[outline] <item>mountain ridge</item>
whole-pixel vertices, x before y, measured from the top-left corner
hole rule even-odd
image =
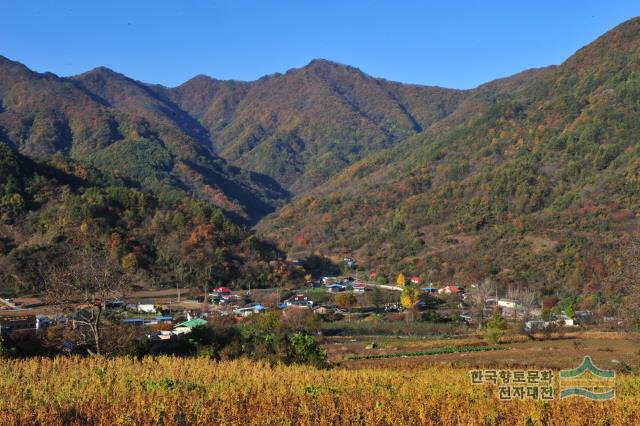
[[[35,73],[0,59],[0,137],[32,157],[62,153],[105,169],[117,164],[119,175],[160,191],[171,191],[216,201],[230,212],[258,221],[259,235],[277,242],[295,255],[320,250],[328,254],[347,252],[357,256],[363,266],[392,274],[400,268],[424,273],[438,280],[475,279],[488,274],[506,284],[553,287],[568,281],[573,291],[608,289],[597,262],[614,271],[616,244],[635,233],[639,208],[632,194],[639,190],[634,178],[640,155],[637,147],[640,88],[640,18],[633,18],[606,33],[558,65],[528,70],[466,90],[404,84],[375,78],[354,67],[320,59],[282,73],[274,73],[249,82],[215,79],[201,74],[173,88],[139,82],[102,67],[71,78]]]
[[[184,130],[184,121],[176,120],[171,105],[137,82],[103,68],[84,75],[77,80],[33,72],[23,65],[4,58],[0,62],[0,97],[3,111],[0,115],[0,134],[5,142],[36,159],[44,159],[57,153],[86,161],[103,169],[135,180],[139,183],[167,193],[179,192],[195,195],[215,203],[229,212],[253,221],[270,211],[288,197],[287,193],[269,178],[232,166],[211,152],[207,147]]]

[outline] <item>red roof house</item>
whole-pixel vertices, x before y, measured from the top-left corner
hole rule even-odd
[[[438,293],[443,294],[457,294],[461,292],[460,288],[456,286],[450,285],[449,285],[438,290]]]

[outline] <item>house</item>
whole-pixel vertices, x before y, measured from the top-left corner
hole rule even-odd
[[[177,335],[172,331],[162,330],[151,334],[147,336],[150,341],[167,341],[172,339],[172,338]]]
[[[173,318],[169,316],[159,316],[154,318],[127,318],[122,321],[123,324],[130,325],[147,326],[156,325],[161,323],[166,324],[170,324],[173,320]]]
[[[221,296],[221,300],[220,303],[227,304],[233,304],[238,303],[243,299],[239,296],[234,294],[225,294]]]
[[[316,314],[320,315],[324,315],[328,314],[332,312],[332,309],[325,306],[320,306],[313,308],[313,312]]]
[[[169,316],[159,316],[154,319],[159,323],[168,324],[173,322],[173,317]]]
[[[105,303],[105,308],[110,309],[114,309],[123,308],[126,306],[125,305],[124,301],[120,300],[110,300]]]
[[[423,283],[423,279],[418,276],[413,276],[410,278],[410,282],[413,284],[414,284],[418,285]]]
[[[16,332],[25,333],[38,331],[37,330],[38,321],[35,315],[26,315],[22,314],[18,315],[3,315],[0,319],[0,336],[7,336]]]
[[[363,283],[356,283],[352,286],[353,288],[353,292],[356,293],[365,293],[367,289],[365,284]]]
[[[355,260],[349,257],[345,257],[344,259],[343,257],[343,262],[346,266],[350,268],[354,268],[356,265],[356,264]]]
[[[498,299],[497,306],[504,308],[511,309],[516,309],[518,305],[518,301],[511,299]]]
[[[148,300],[144,300],[142,301],[138,301],[137,304],[133,305],[133,310],[139,313],[154,313],[156,312],[156,308],[153,302]]]
[[[285,306],[289,307],[290,306],[305,306],[311,308],[313,307],[314,302],[308,298],[308,297],[303,294],[296,294],[296,295],[292,297],[285,301]]]
[[[559,314],[554,316],[554,320],[550,321],[534,320],[525,322],[525,326],[524,328],[526,332],[530,332],[541,331],[547,329],[550,325],[554,325],[567,327],[571,327],[575,326],[574,320],[564,314]]]
[[[221,297],[222,296],[226,294],[231,294],[231,290],[229,288],[222,286],[221,286],[214,289],[214,292],[218,293]]]
[[[52,325],[52,321],[49,317],[45,315],[39,314],[40,315],[36,315],[36,330],[42,330],[47,328]]]
[[[143,318],[128,318],[123,320],[122,319],[122,323],[126,325],[142,326],[149,325],[153,325],[147,319]]]
[[[376,280],[378,277],[378,273],[376,272],[372,272],[369,274],[369,278],[372,280]]]
[[[593,323],[594,321],[594,315],[592,311],[582,310],[577,310],[579,311],[575,311],[575,316],[579,323],[582,324],[586,324]]]
[[[437,294],[460,294],[461,292],[460,288],[457,286],[450,285],[439,289]]]
[[[531,320],[533,321],[529,321],[525,322],[525,324],[524,328],[526,332],[532,332],[545,330],[549,325],[549,323],[545,321],[539,320]]]
[[[576,325],[573,319],[566,315],[566,314],[562,313],[555,316],[555,320],[554,323],[558,325],[571,327]]]
[[[246,317],[255,314],[263,312],[266,310],[266,307],[260,304],[256,303],[252,303],[240,308],[234,310],[234,313],[239,316]]]
[[[330,277],[326,276],[322,278],[322,282],[325,286],[328,285],[334,284],[337,282],[337,278],[335,277]]]
[[[179,324],[175,325],[173,332],[178,335],[187,333],[191,332],[194,328],[206,325],[209,323],[205,319],[199,318],[194,318]]]
[[[339,284],[332,284],[330,285],[326,285],[325,288],[330,292],[340,292],[345,290],[347,288],[343,285]]]

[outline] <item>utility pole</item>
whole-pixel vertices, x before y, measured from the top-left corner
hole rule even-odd
[[[275,308],[277,309],[279,304],[280,304],[280,285],[279,281],[276,285],[277,291],[277,297],[276,304]]]
[[[202,312],[205,313],[207,312],[208,296],[208,284],[209,283],[205,282],[204,287],[204,299],[203,301]]]

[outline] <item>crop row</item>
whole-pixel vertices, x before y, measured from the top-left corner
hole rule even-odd
[[[403,357],[424,356],[431,355],[457,353],[503,350],[504,348],[496,346],[462,346],[460,347],[444,347],[436,348],[424,351],[398,353],[376,354],[356,356],[350,356],[345,359],[349,360],[374,359],[396,358]]]

